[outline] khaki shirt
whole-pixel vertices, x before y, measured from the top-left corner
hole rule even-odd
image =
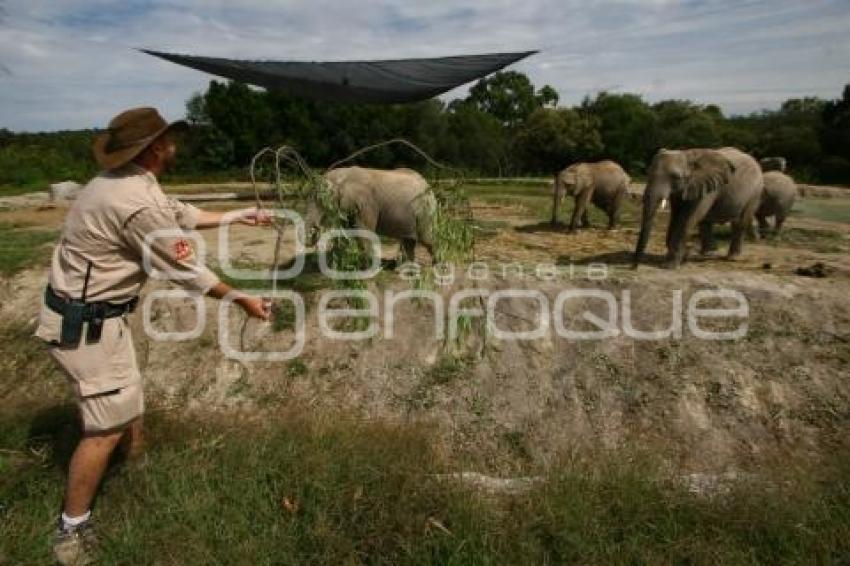
[[[84,187],[67,214],[61,237],[54,251],[49,274],[49,283],[56,293],[67,298],[81,298],[88,264],[92,264],[85,301],[125,302],[137,295],[148,278],[143,261],[146,247],[151,267],[172,276],[174,281],[188,290],[205,293],[220,280],[209,269],[196,261],[189,240],[182,238],[177,231],[194,229],[200,211],[195,207],[165,196],[155,176],[147,170],[132,164],[118,170],[102,172]],[[157,230],[175,230],[171,236],[158,236],[146,244],[146,236]]]

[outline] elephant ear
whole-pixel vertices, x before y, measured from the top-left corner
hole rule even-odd
[[[564,184],[576,184],[578,180],[578,173],[579,169],[577,165],[572,165],[567,168],[563,170],[560,176],[561,179]]]
[[[584,187],[591,187],[594,182],[592,171],[589,165],[583,162],[577,169],[579,184]]]
[[[735,171],[735,165],[721,153],[713,150],[690,153],[688,157],[689,173],[684,185],[683,194],[683,199],[687,201],[699,199],[708,194],[717,191],[728,182]]]
[[[559,195],[562,196],[570,193],[568,187],[576,182],[575,166],[570,166],[557,173],[555,179],[556,187]]]

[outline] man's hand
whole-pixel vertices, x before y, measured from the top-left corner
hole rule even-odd
[[[246,209],[239,209],[233,212],[224,212],[200,210],[195,228],[199,229],[214,228],[220,226],[224,220],[225,215],[230,218],[229,222],[243,224],[251,226],[266,226],[270,225],[273,217],[268,211],[256,208],[250,208]]]
[[[271,224],[272,215],[267,211],[256,208],[251,209],[244,209],[240,211],[240,215],[238,221],[243,224],[251,226],[267,226]]]
[[[236,299],[235,302],[240,305],[247,314],[252,317],[267,321],[271,313],[271,303],[266,298],[245,295]]]
[[[251,295],[243,294],[237,291],[236,296],[233,301],[241,307],[249,316],[265,320],[269,319],[271,312],[271,304],[268,299]],[[227,284],[220,281],[206,293],[213,298],[222,299],[235,291]]]

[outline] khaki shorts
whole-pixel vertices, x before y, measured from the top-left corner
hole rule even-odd
[[[43,305],[35,335],[48,343],[50,353],[64,371],[77,397],[85,432],[102,432],[122,428],[143,414],[144,408],[144,399],[140,373],[137,366],[136,357],[129,325],[126,316],[105,319],[100,341],[93,344],[86,344],[84,326],[82,342],[75,348],[60,347],[61,317]]]
[[[144,410],[144,399],[142,386],[140,381],[119,389],[81,398],[78,401],[82,423],[85,432],[102,432],[120,430],[143,414]]]

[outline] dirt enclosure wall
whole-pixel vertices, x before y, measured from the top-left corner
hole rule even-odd
[[[392,339],[383,330],[386,312],[380,312],[377,337],[353,342],[321,337],[316,306],[320,292],[308,297],[303,354],[291,362],[240,362],[225,359],[217,346],[218,330],[211,328],[196,342],[183,344],[145,342],[141,359],[150,390],[159,403],[203,411],[216,407],[254,411],[291,404],[321,411],[350,410],[371,417],[435,421],[452,450],[473,452],[497,467],[509,467],[518,459],[543,464],[562,450],[585,443],[615,447],[638,443],[663,451],[670,460],[693,470],[744,468],[763,455],[797,450],[813,456],[829,444],[831,435],[847,428],[850,393],[846,377],[850,307],[834,282],[788,282],[786,278],[709,271],[684,278],[660,271],[648,276],[593,281],[585,279],[546,282],[499,280],[476,286],[491,293],[511,289],[539,291],[552,306],[564,290],[610,291],[617,303],[616,336],[595,341],[562,338],[551,323],[548,333],[535,340],[500,340],[474,315],[456,344],[437,338],[432,303],[404,301],[395,306],[396,324]],[[697,291],[736,288],[746,299],[749,315],[699,323],[718,332],[746,328],[742,339],[714,341],[697,338],[688,325],[688,303]],[[232,347],[262,352],[288,350],[293,344],[293,332],[233,317],[229,326]],[[493,321],[502,331],[527,331],[540,326],[540,303],[524,299],[502,299],[498,304]],[[566,302],[563,319],[570,330],[598,330],[583,315],[588,311],[603,320],[610,318],[607,302],[594,298]],[[629,292],[631,326],[644,332],[669,328],[678,291],[682,296],[682,338],[636,339],[625,330],[623,291]],[[194,305],[160,305],[153,314],[161,330],[185,330],[195,323]],[[446,306],[457,291],[471,288],[467,280],[441,292]]]

